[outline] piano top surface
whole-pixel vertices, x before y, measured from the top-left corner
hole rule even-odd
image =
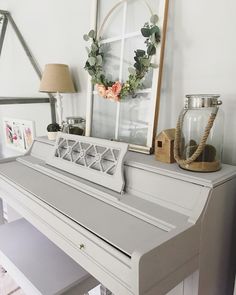
[[[175,163],[171,164],[161,162],[156,160],[154,155],[148,155],[135,152],[128,152],[125,158],[125,166],[135,167],[143,170],[152,172],[168,176],[185,181],[209,187],[214,187],[236,176],[236,166],[226,164],[222,164],[221,170],[214,172],[209,173],[193,172],[182,169]],[[45,136],[37,138],[37,140],[48,145],[53,146],[55,142],[48,140]]]
[[[161,162],[156,160],[154,155],[150,155],[140,154],[133,152],[128,152],[126,156],[125,165],[128,166],[134,167],[148,171],[168,176],[185,181],[209,187],[214,187],[236,176],[236,166],[228,165],[223,163],[221,170],[214,172],[209,173],[193,172],[182,169],[175,163],[171,164]]]

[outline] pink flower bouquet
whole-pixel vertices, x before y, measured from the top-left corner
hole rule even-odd
[[[111,99],[115,101],[119,101],[120,99],[120,95],[122,88],[122,84],[118,81],[116,81],[111,87],[107,87],[106,89],[105,85],[101,84],[96,84],[96,88],[99,95],[100,96],[107,99]]]

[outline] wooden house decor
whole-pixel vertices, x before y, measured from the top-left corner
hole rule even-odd
[[[155,142],[155,154],[156,160],[167,163],[173,163],[175,162],[174,155],[174,145],[175,133],[175,129],[166,129],[157,135]]]

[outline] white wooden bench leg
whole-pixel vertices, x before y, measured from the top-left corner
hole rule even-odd
[[[4,215],[3,206],[3,202],[1,198],[0,199],[0,224],[4,224]]]
[[[112,295],[111,291],[108,290],[105,286],[101,285],[100,287],[100,291],[101,295]]]

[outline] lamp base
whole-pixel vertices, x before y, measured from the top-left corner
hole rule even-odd
[[[56,98],[56,103],[57,111],[58,123],[61,127],[62,126],[62,122],[63,112],[62,100],[63,96],[58,92],[57,91]]]

